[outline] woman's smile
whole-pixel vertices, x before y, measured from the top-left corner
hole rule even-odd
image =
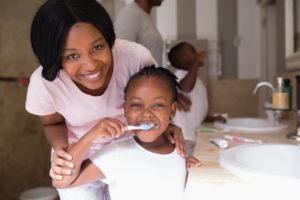
[[[92,73],[86,74],[81,74],[81,75],[83,78],[84,79],[88,81],[96,81],[100,79],[101,77],[101,72],[102,71],[98,70],[97,71]]]

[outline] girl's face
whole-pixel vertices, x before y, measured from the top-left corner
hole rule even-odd
[[[174,116],[176,111],[176,103],[172,101],[172,95],[170,89],[166,83],[166,81],[159,77],[155,76],[147,77],[148,76],[143,76],[133,80],[129,86],[127,92],[125,106],[125,115],[129,125],[138,125],[143,123],[154,124],[157,126],[147,131],[137,131],[135,132],[137,136],[141,141],[146,142],[153,142],[166,130],[168,126],[170,121],[170,117]]]
[[[108,44],[103,36],[92,24],[86,23],[75,23],[71,28],[69,32],[63,49],[62,58],[62,66],[65,71],[68,75],[82,91],[88,94],[93,95],[100,95],[104,93],[106,89],[111,78],[113,69],[112,64],[112,53],[110,48]]]

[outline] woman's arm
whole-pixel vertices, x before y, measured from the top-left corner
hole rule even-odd
[[[50,174],[51,178],[60,179],[62,179],[62,176],[67,175],[71,173],[71,169],[74,167],[74,163],[71,162],[72,158],[72,156],[71,155],[67,153],[68,145],[67,126],[66,128],[65,119],[59,114],[57,113],[45,116],[40,116],[41,123],[43,128],[43,131],[48,141],[52,147],[54,151],[51,161],[51,172]]]
[[[53,114],[45,116],[40,116],[40,118],[42,125],[44,133],[48,141],[51,145],[53,149],[60,148],[61,146],[65,146],[68,145],[67,134],[67,130],[64,118],[60,115],[61,114],[56,113],[54,114]]]

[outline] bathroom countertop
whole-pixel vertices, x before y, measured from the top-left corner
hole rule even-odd
[[[268,182],[247,180],[239,177],[222,168],[218,162],[219,158],[220,152],[225,151],[208,141],[212,138],[223,138],[224,133],[200,132],[197,137],[194,156],[200,160],[203,165],[198,168],[192,168],[189,170],[189,174],[186,186],[185,196],[184,200],[190,200],[207,199],[211,200],[218,199],[228,199],[232,200],[239,199],[291,199],[299,199],[299,195],[297,192],[299,188],[295,191],[291,188],[285,185],[273,185]],[[297,142],[286,138],[286,136],[290,130],[287,130],[280,133],[251,134],[232,132],[226,134],[244,137],[252,139],[259,139],[266,143],[282,143],[297,144]],[[243,144],[238,142],[231,142],[230,140],[228,148]]]

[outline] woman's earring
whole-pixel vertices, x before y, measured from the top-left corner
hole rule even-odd
[[[169,118],[170,122],[172,122],[173,118],[171,115]]]

